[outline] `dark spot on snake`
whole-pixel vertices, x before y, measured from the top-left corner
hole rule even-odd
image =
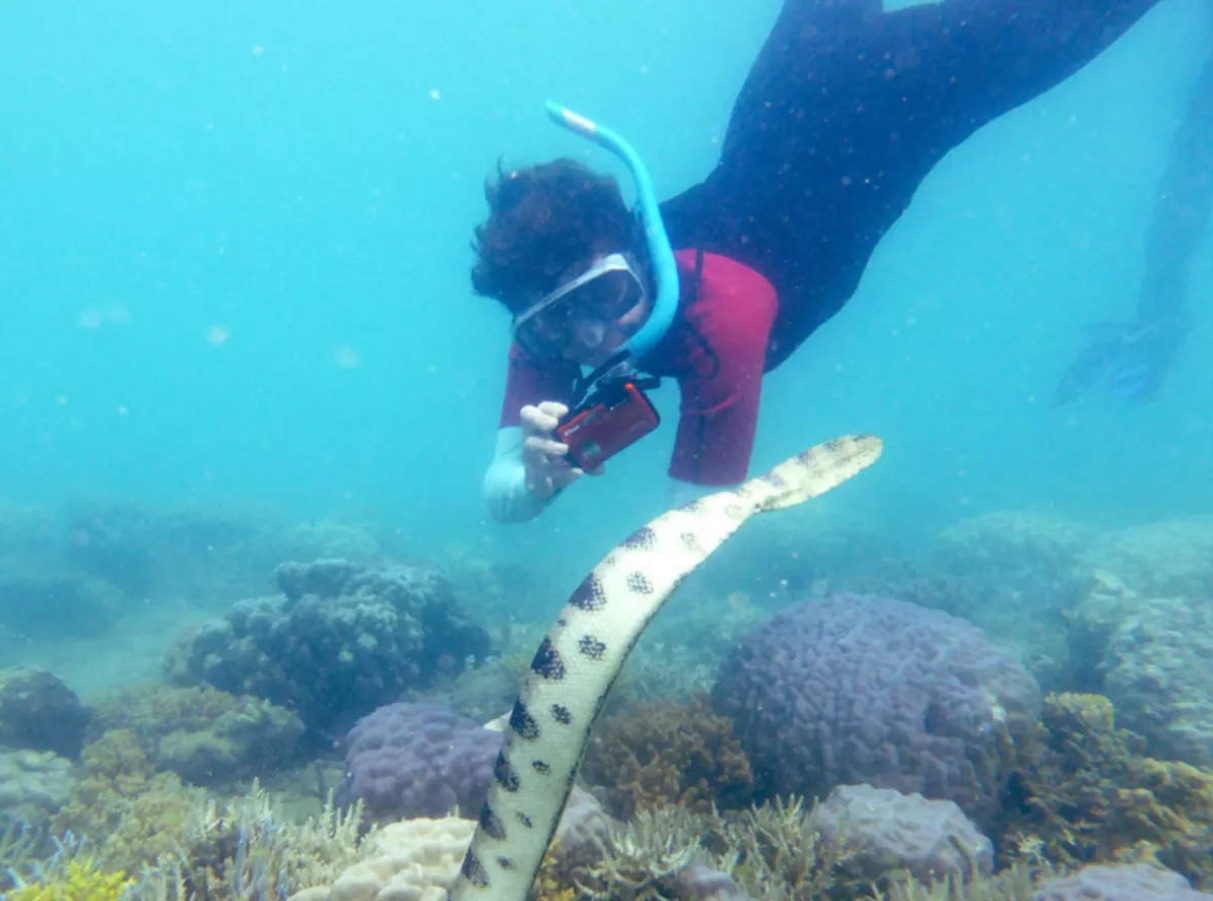
[[[654,589],[650,580],[642,572],[636,571],[628,575],[626,581],[628,588],[635,593],[643,595],[648,595],[652,593]]]
[[[550,711],[554,719],[560,724],[567,725],[571,723],[572,716],[570,711],[562,705],[553,704]]]
[[[533,760],[531,765],[536,772],[542,775],[547,775],[550,773],[551,769],[550,765],[541,760]]]
[[[629,549],[650,549],[654,547],[656,542],[655,536],[651,528],[646,525],[635,532],[622,543],[622,547]]]
[[[531,670],[546,679],[557,681],[563,679],[565,675],[565,664],[553,646],[549,638],[545,636],[541,642],[531,663]]]
[[[498,785],[506,792],[515,793],[519,790],[520,784],[518,775],[506,759],[503,753],[499,753],[494,769],[494,777]]]
[[[536,740],[540,734],[539,726],[520,699],[515,702],[509,721],[510,727],[522,738],[528,740]]]
[[[489,884],[488,873],[473,851],[469,850],[466,854],[461,867],[461,874],[473,885],[479,888],[487,888]]]
[[[506,830],[504,824],[495,813],[487,802],[482,807],[478,822],[481,829],[491,837],[498,840],[502,840],[506,838]]]
[[[578,646],[581,653],[588,658],[595,661],[601,660],[607,647],[604,643],[590,635],[585,635],[579,641]]]
[[[597,577],[592,573],[587,576],[570,597],[568,603],[577,608],[587,612],[594,612],[603,608],[606,604],[606,596]]]

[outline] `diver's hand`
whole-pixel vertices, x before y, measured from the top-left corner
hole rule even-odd
[[[1149,401],[1159,389],[1188,330],[1188,317],[1181,313],[1149,319],[1141,319],[1128,323],[1108,323],[1092,326],[1092,337],[1057,385],[1055,397],[1057,403],[1066,403],[1085,393],[1098,390],[1104,390],[1118,397],[1136,401]]]
[[[567,461],[568,445],[554,438],[553,431],[569,410],[566,404],[547,400],[537,405],[528,405],[521,408],[520,419],[524,437],[522,451],[528,490],[539,499],[547,500],[557,492],[578,479],[584,472]]]

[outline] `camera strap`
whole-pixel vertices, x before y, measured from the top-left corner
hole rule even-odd
[[[629,351],[624,349],[586,375],[579,375],[574,385],[572,409],[577,410],[589,405],[600,394],[609,397],[614,386],[629,382],[642,392],[654,389],[660,385],[661,379],[656,376],[638,377]]]

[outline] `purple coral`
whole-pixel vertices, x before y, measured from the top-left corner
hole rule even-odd
[[[890,599],[852,595],[839,595],[786,608],[742,640],[723,663],[713,694],[714,708],[731,718],[767,794],[801,794],[824,797],[834,786],[859,783],[953,801],[980,824],[989,824],[997,808],[999,793],[1007,775],[1001,752],[1006,738],[1024,737],[1036,724],[1041,692],[1032,677],[972,624],[939,611]]]
[[[349,733],[345,779],[338,799],[345,804],[361,797],[370,816],[378,818],[443,817],[457,806],[462,817],[473,818],[480,812],[492,780],[493,766],[503,740],[503,733],[484,728],[472,720],[441,707],[428,704],[398,703],[381,707],[358,721]]]

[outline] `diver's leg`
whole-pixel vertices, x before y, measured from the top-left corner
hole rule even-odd
[[[810,0],[787,0],[734,105],[719,164],[707,180],[663,207],[675,241],[731,255],[761,271],[779,290],[780,305],[767,364],[775,366],[850,298],[878,241],[904,211],[918,185],[940,159],[982,125],[1067,78],[1119,37],[1159,0],[950,0],[886,13],[865,0],[824,7]]]
[[[1147,237],[1145,273],[1139,297],[1138,316],[1140,320],[1178,315],[1182,311],[1192,256],[1203,237],[1213,209],[1213,58],[1212,54],[1197,81],[1185,115],[1174,136],[1169,161],[1159,186]]]

